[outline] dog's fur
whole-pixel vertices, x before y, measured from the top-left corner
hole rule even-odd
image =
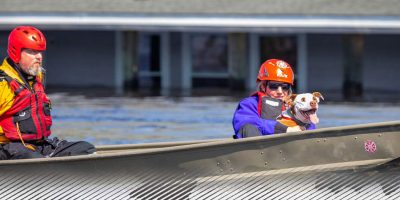
[[[308,126],[312,123],[316,124],[320,121],[317,116],[318,106],[320,99],[324,100],[323,96],[318,92],[312,92],[314,93],[293,94],[283,99],[284,103],[289,107],[284,111],[282,113],[277,119],[280,123],[289,127],[298,126],[304,127],[302,129],[307,126]]]

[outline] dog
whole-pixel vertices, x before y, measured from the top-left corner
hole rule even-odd
[[[287,105],[287,109],[281,113],[282,114],[277,117],[277,121],[286,126],[291,127],[296,126],[300,126],[300,130],[305,130],[312,124],[310,123],[316,124],[320,123],[318,118],[317,113],[318,109],[320,100],[324,100],[323,96],[318,92],[312,92],[314,93],[293,94],[288,96],[283,99],[283,102]]]

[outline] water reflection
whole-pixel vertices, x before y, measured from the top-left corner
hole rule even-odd
[[[157,97],[134,98],[122,97],[104,97],[88,98],[82,95],[70,95],[66,93],[54,93],[49,96],[52,100],[54,120],[53,131],[54,135],[70,140],[87,140],[97,145],[104,144],[127,144],[172,141],[181,141],[220,138],[230,138],[233,132],[231,124],[232,116],[237,104],[237,100],[229,97],[185,97],[179,98]],[[387,121],[400,120],[400,106],[393,104],[379,104],[365,103],[361,104],[327,103],[322,102],[319,113],[320,123],[318,127],[329,127]]]

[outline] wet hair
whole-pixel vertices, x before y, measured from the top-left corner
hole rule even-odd
[[[264,84],[268,84],[266,82],[268,81],[260,80],[262,81],[257,81],[256,91],[259,92],[260,92],[264,93],[265,91],[261,90],[264,88],[262,88]]]

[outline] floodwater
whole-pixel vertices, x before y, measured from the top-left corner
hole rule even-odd
[[[53,105],[53,135],[68,140],[86,140],[96,145],[117,144],[129,144],[159,142],[186,141],[219,138],[231,138],[233,133],[231,120],[238,101],[234,98],[221,96],[203,97],[183,97],[177,98],[165,97],[87,97],[80,95],[73,95],[66,93],[54,93],[50,95]],[[341,103],[321,102],[318,114],[320,121],[318,128],[400,120],[400,104],[390,103]]]

